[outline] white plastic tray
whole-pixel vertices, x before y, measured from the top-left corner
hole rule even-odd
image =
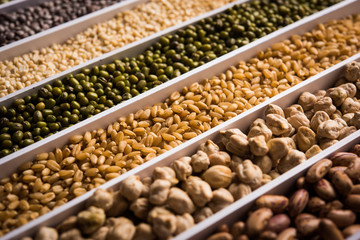
[[[49,46],[54,43],[60,43],[65,41],[71,37],[98,23],[103,22],[114,17],[119,13],[133,8],[141,4],[148,2],[150,0],[125,0],[125,1],[112,5],[97,11],[52,28],[4,46],[0,48],[0,61],[4,60],[8,60],[36,49]],[[199,20],[216,14],[224,11],[234,5],[245,2],[250,0],[238,0],[228,4],[207,13],[186,21],[186,24],[180,24],[170,29],[174,31],[187,25],[195,22]],[[24,0],[27,2],[41,2],[45,0]],[[14,0],[20,4],[23,0]],[[141,49],[132,54],[141,53]],[[145,48],[149,46],[153,42],[147,44]],[[118,53],[118,51],[113,51],[114,55]],[[156,36],[160,36],[165,34],[165,31],[162,35],[157,34]],[[104,58],[95,58],[99,60]],[[148,40],[154,39],[152,37]],[[112,61],[111,59],[106,62]],[[10,3],[5,3],[10,5]],[[0,11],[1,13],[1,6]]]
[[[0,61],[11,59],[34,50],[49,46],[54,43],[60,43],[96,24],[100,22],[103,22],[114,17],[119,13],[131,9],[140,4],[150,0],[126,0],[85,15],[78,18],[41,32],[25,38],[0,47]],[[34,5],[44,2],[46,0],[14,0],[14,1],[1,5],[0,6],[0,12],[8,12]]]
[[[335,82],[343,72],[347,63],[356,60],[360,60],[360,53],[318,74],[282,93],[272,98],[266,102],[262,103],[202,134],[136,168],[102,185],[101,188],[107,189],[111,188],[115,190],[119,188],[119,183],[131,175],[139,175],[141,178],[151,176],[155,167],[162,166],[167,166],[173,161],[181,157],[194,154],[202,142],[210,139],[217,143],[221,139],[220,130],[232,128],[239,128],[246,133],[249,126],[256,118],[263,117],[265,109],[268,104],[276,104],[284,108],[296,102],[301,93],[305,91],[315,92],[320,89],[326,89],[333,86]],[[177,239],[201,239],[208,235],[215,229],[218,222],[234,221],[240,215],[251,206],[251,202],[262,194],[273,191],[280,187],[284,189],[291,185],[287,178],[299,176],[307,167],[331,153],[343,149],[347,149],[351,146],[360,141],[360,130],[351,135],[302,164],[296,167],[285,174],[257,190],[211,217],[185,232],[177,237]],[[15,230],[4,236],[4,239],[18,239],[27,235],[32,235],[42,226],[55,226],[68,217],[75,214],[82,209],[87,199],[93,194],[94,190],[92,190],[79,197]],[[0,163],[0,169],[6,169],[12,168],[12,162],[8,163]],[[236,210],[240,210],[239,214],[235,215],[231,214]]]
[[[195,82],[201,81],[205,78],[209,78],[225,71],[232,65],[236,65],[241,60],[247,60],[256,55],[258,51],[263,50],[277,42],[284,40],[295,34],[301,34],[315,28],[318,23],[325,22],[332,19],[338,19],[356,13],[360,12],[360,5],[358,0],[347,0],[283,28],[251,43],[191,71],[120,104],[55,134],[0,159],[1,165],[5,165],[9,172],[13,172],[22,163],[34,159],[36,154],[44,152],[53,151],[56,146],[61,146],[67,143],[70,136],[77,134],[82,134],[89,130],[107,127],[108,124],[116,121],[119,117],[124,116],[146,107],[165,100],[173,91],[180,91],[184,86],[188,86]],[[34,88],[38,88],[43,84],[85,67],[110,61],[124,54],[130,55],[142,47],[143,42],[150,42],[167,32],[172,32],[177,27],[173,27],[163,32],[126,46],[111,53],[103,55],[100,59],[95,59],[67,71],[47,80],[34,84]],[[14,100],[14,95],[10,95],[3,97],[7,99],[0,98],[0,105],[7,105]],[[19,97],[27,95],[25,88],[17,92]],[[7,173],[0,171],[0,178],[8,175]],[[187,25],[187,22],[181,25],[183,26]]]
[[[45,85],[53,83],[57,79],[61,79],[65,77],[69,74],[75,74],[79,72],[84,68],[90,68],[96,65],[98,66],[104,64],[110,63],[117,59],[136,56],[158,41],[161,36],[173,33],[180,29],[184,28],[189,25],[197,22],[202,19],[218,14],[235,5],[249,1],[250,0],[238,0],[184,22],[171,27],[152,35],[126,45],[122,47],[85,62],[74,67],[33,84],[0,98],[0,105],[9,106],[15,98],[25,97],[32,94]],[[71,36],[87,28],[88,27],[112,17],[117,13],[130,9],[149,0],[127,0],[118,4],[122,5],[120,9],[113,10],[111,17],[109,12],[102,13],[108,9],[103,9],[93,13],[99,15],[98,18],[91,16],[85,16],[64,24],[58,26],[27,38],[5,46],[0,48],[0,62],[3,57],[10,58],[7,56],[19,56],[18,51],[23,48],[25,53],[26,52],[66,40]],[[353,0],[345,0],[345,2],[355,1]],[[113,8],[116,6],[114,5],[107,8]]]

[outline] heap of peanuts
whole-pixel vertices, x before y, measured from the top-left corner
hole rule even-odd
[[[311,167],[307,172],[305,176],[299,178],[296,183],[297,191],[287,197],[282,195],[264,195],[257,199],[255,205],[255,209],[249,213],[248,217],[243,221],[239,221],[233,224],[230,228],[226,225],[220,226],[217,233],[209,237],[208,240],[230,240],[234,239],[241,240],[255,239],[268,240],[277,239],[281,240],[288,239],[328,239],[340,240],[348,237],[360,230],[358,215],[360,211],[360,144],[358,144],[349,152],[337,152],[328,159],[322,159]]]

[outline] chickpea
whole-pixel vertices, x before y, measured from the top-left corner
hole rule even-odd
[[[180,180],[186,180],[186,178],[192,174],[192,168],[190,164],[188,162],[180,160],[175,160],[175,161],[171,163],[171,167],[175,172],[176,173],[176,177]]]
[[[133,240],[151,240],[155,239],[155,237],[152,231],[152,229],[150,225],[145,223],[140,223],[140,224],[136,226],[136,230],[135,234],[133,238]]]
[[[221,165],[215,165],[206,170],[202,176],[202,177],[212,188],[217,189],[215,188],[227,187],[231,182],[232,178],[232,174],[231,169],[225,166]]]
[[[213,197],[210,203],[209,202],[209,206],[214,213],[215,213],[226,207],[235,201],[233,196],[227,189],[223,188],[219,188],[213,192]]]
[[[96,232],[91,235],[91,239],[97,240],[101,240],[106,239],[106,237],[109,231],[109,227],[107,226],[102,226],[104,227],[100,227]],[[76,239],[78,238],[74,238],[72,239]]]
[[[311,120],[315,113],[316,112],[312,109],[310,110],[304,112],[304,113],[306,117],[310,120]]]
[[[343,126],[340,125],[337,121],[333,120],[327,120],[327,121],[320,123],[320,124],[317,130],[317,137],[321,137],[331,139],[337,139],[339,136],[339,132]]]
[[[310,127],[310,122],[304,113],[297,111],[298,112],[293,112],[293,113],[289,118],[288,116],[287,120],[297,131],[301,126],[307,127]]]
[[[348,96],[348,92],[343,88],[339,87],[334,87],[336,88],[331,88],[327,90],[327,96],[329,96],[332,100],[335,106],[337,106],[337,107],[343,104],[343,103]]]
[[[78,219],[78,225],[82,233],[87,234],[91,234],[98,230],[105,222],[106,216],[103,209],[92,206],[91,206],[86,210],[82,211],[77,215]]]
[[[317,130],[320,124],[325,121],[330,120],[330,118],[328,114],[324,111],[317,111],[312,118],[310,123],[311,129],[315,132],[317,132]]]
[[[276,138],[272,139],[268,142],[269,154],[274,163],[276,163],[276,160],[286,156],[290,149],[290,147],[288,143],[285,138]],[[273,164],[273,166],[275,165],[277,164]]]
[[[304,153],[300,151],[294,149],[290,149],[290,150],[286,156],[280,159],[279,163],[277,167],[280,173],[284,173],[289,170],[305,161],[306,161],[306,157]]]
[[[141,180],[141,181],[143,185],[142,189],[141,194],[140,196],[144,197],[148,197],[149,195],[150,190],[150,186],[152,183],[152,178],[150,177],[146,177]]]
[[[256,126],[259,126],[261,124],[265,124],[265,120],[261,118],[257,118],[254,122],[253,121],[249,128],[250,129]],[[269,114],[272,112],[267,113]],[[279,108],[281,109],[280,106]],[[275,104],[274,106],[276,106]],[[265,115],[267,115],[266,113]]]
[[[182,215],[177,215],[176,217],[177,227],[175,232],[174,235],[177,235],[189,229],[195,225],[194,219],[191,214],[187,213],[186,213]]]
[[[151,209],[151,205],[148,199],[146,198],[138,198],[130,205],[130,209],[134,214],[137,217],[141,219],[147,219],[148,213],[149,213]]]
[[[247,139],[247,136],[244,137],[244,135],[241,131],[241,134],[234,134],[227,138],[223,136],[223,138],[222,139],[227,151],[228,151],[240,157],[246,156],[249,152],[249,143]]]
[[[120,187],[120,191],[122,195],[130,201],[133,201],[140,197],[142,190],[143,186],[139,176],[131,175],[133,176],[130,176],[123,181]]]
[[[247,135],[243,133],[240,129],[236,128],[234,128],[232,129],[224,130],[220,131],[220,133],[223,137],[223,139],[228,139],[233,135],[238,135],[244,138],[247,138]],[[224,145],[226,144],[223,141]]]
[[[174,187],[170,189],[170,192],[168,198],[167,203],[172,210],[178,214],[191,213],[195,212],[195,206],[187,193],[180,189],[175,187]]]
[[[279,136],[288,134],[292,131],[292,127],[285,118],[277,114],[269,114],[267,115],[266,116],[266,124],[272,132],[274,135]]]
[[[157,206],[153,208],[152,208],[148,215],[147,220],[148,222],[152,224],[154,219],[160,216],[161,215],[168,215],[172,214],[171,212],[164,207],[162,205],[161,207]]]
[[[323,138],[319,140],[319,145],[322,150],[323,150],[333,145],[339,141],[335,139],[333,139]]]
[[[209,154],[210,166],[219,165],[229,166],[231,161],[231,159],[230,155],[226,152],[222,151],[217,151],[219,152],[212,153],[210,156]]]
[[[236,167],[244,161],[243,159],[235,155],[234,155],[231,157],[230,168],[232,171],[233,172],[237,171],[236,170]]]
[[[347,97],[348,97],[352,98],[356,96],[357,90],[356,85],[352,83],[346,83],[341,85],[338,87],[344,89],[347,93]]]
[[[265,116],[269,114],[277,114],[283,117],[285,117],[285,116],[284,112],[282,108],[274,104],[268,104],[265,110]]]
[[[192,176],[190,176],[186,181],[186,191],[189,195],[197,207],[204,207],[213,197],[213,193],[209,184],[198,177]]]
[[[209,140],[205,141],[207,142],[201,144],[199,149],[209,155],[210,155],[219,151],[219,149],[218,145],[216,145],[213,141]]]
[[[241,183],[237,184],[238,183],[232,183],[229,187],[228,189],[234,198],[236,200],[240,199],[251,193],[251,191],[252,191],[250,186],[246,184]]]
[[[76,216],[72,216],[66,219],[56,227],[58,232],[61,233],[76,227],[77,222],[77,218]]]
[[[306,158],[308,159],[314,156],[322,151],[323,150],[319,147],[321,146],[315,145],[314,145],[308,149],[305,153]]]
[[[360,129],[360,111],[357,112],[356,111],[350,121],[350,125],[351,125],[357,128],[358,129]]]
[[[58,238],[58,231],[57,233],[56,229],[48,227],[41,227],[39,231],[37,233],[35,237],[35,240],[57,240]]]
[[[351,126],[349,127],[345,127],[340,130],[338,140],[340,140],[348,136],[357,131],[357,128],[355,126]]]
[[[167,200],[171,185],[172,184],[168,181],[163,179],[157,179],[151,184],[150,189],[150,194],[149,199],[150,203],[154,204],[155,205],[160,205],[164,204]]]
[[[316,144],[316,135],[309,127],[301,126],[298,130],[297,134],[296,135],[296,141],[297,145],[301,151],[305,152],[314,145]]]
[[[113,204],[111,208],[106,212],[107,216],[110,217],[118,216],[124,213],[128,208],[129,204],[127,200],[123,196],[120,191],[118,191],[113,193]]]
[[[316,96],[314,94],[307,92],[303,92],[300,96],[298,102],[302,107],[304,111],[308,111],[312,109],[313,109],[314,105],[316,101]]]
[[[354,113],[360,111],[360,102],[348,97],[348,99],[347,97],[341,106],[341,109],[344,114],[349,113]]]
[[[180,181],[176,178],[176,174],[175,172],[172,168],[168,167],[156,167],[153,172],[153,178],[154,180],[161,179],[168,180],[171,184],[172,186],[177,184]]]
[[[247,138],[249,139],[258,136],[264,136],[266,142],[270,140],[272,136],[272,134],[271,130],[267,127],[265,123],[259,123],[255,125],[253,124],[249,131]]]
[[[263,173],[268,174],[271,170],[273,166],[272,159],[267,155],[263,156],[256,157],[254,160],[254,163],[261,169]]]
[[[194,217],[195,223],[198,223],[208,218],[213,215],[213,211],[208,207],[205,207],[197,209],[195,213],[194,212]]]
[[[329,97],[323,97],[319,99],[318,99],[314,105],[314,110],[315,112],[322,111],[326,112],[329,116],[336,111],[336,107],[332,104],[332,99]]]
[[[112,194],[106,190],[100,188],[96,190],[89,200],[89,206],[91,205],[99,208],[103,208],[105,212],[106,211],[108,210],[113,206],[114,198]]]
[[[200,172],[206,170],[210,164],[210,161],[208,155],[204,152],[200,150],[198,152],[191,157],[191,164],[194,172]]]
[[[353,117],[354,119],[355,113],[346,113],[348,114],[344,114],[342,117],[342,119],[348,124],[346,125],[351,125],[355,126],[355,125],[351,120]]]
[[[358,62],[352,61],[346,65],[345,76],[346,80],[350,81],[351,82],[356,82],[360,77],[360,66]]]
[[[255,165],[249,160],[245,160],[242,164],[238,165],[238,166],[236,170],[237,175],[240,181],[246,184],[249,184],[250,186],[253,190],[261,186],[262,172],[260,168],[256,165]]]
[[[258,135],[260,136],[256,136],[249,139],[249,143],[250,151],[256,156],[264,156],[268,153],[269,149],[267,145],[266,140],[264,136],[265,135]]]
[[[316,96],[317,100],[318,100],[326,96],[326,90],[318,90],[314,95]]]
[[[81,234],[81,232],[77,229],[73,228],[75,229],[72,229],[61,234],[59,238],[59,240],[76,240],[74,239],[78,240],[82,240],[84,239]]]
[[[177,220],[175,215],[171,213],[167,214],[161,214],[154,218],[153,220],[153,224],[152,229],[156,236],[162,239],[166,239],[172,236],[175,232],[177,228]]]
[[[304,111],[301,105],[299,104],[294,104],[289,107],[285,108],[284,112],[285,116],[285,118],[288,118],[292,116],[292,114],[299,112],[304,113]]]
[[[110,228],[108,233],[106,237],[107,240],[131,240],[135,234],[136,229],[132,221],[127,218],[123,217],[119,217],[118,219],[117,217],[117,221],[116,225]]]

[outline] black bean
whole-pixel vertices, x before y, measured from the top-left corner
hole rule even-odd
[[[64,1],[60,0],[54,1],[49,0],[35,6],[31,6],[8,13],[0,13],[0,47],[32,35],[45,30],[59,25],[103,8],[125,0],[110,0],[106,1],[100,0],[95,0],[91,1],[85,0],[78,0]],[[8,0],[0,0],[0,4],[5,1],[10,1]]]

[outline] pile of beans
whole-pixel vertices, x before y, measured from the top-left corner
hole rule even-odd
[[[54,1],[47,1],[37,5],[24,8],[8,13],[0,13],[0,47],[48,29],[90,13],[119,2],[119,0],[56,0]]]
[[[312,166],[303,177],[298,178],[296,186],[298,190],[288,197],[281,195],[265,195],[256,200],[255,209],[251,211],[245,221],[239,221],[233,224],[230,228],[226,225],[220,226],[218,232],[209,237],[208,240],[257,239],[331,239],[340,240],[351,236],[360,230],[360,222],[357,217],[360,210],[360,186],[359,182],[360,166],[360,145],[358,144],[349,152],[340,152],[336,153],[329,159],[325,159],[321,160]]]
[[[131,10],[120,13],[114,18],[103,23],[97,24],[83,32],[78,34],[61,44],[54,44],[48,47],[33,51],[8,61],[4,61],[0,62],[0,98],[17,90],[82,63],[130,43],[197,16],[219,7],[234,0],[194,0],[190,1],[176,0],[166,1],[151,0],[138,6]]]
[[[254,121],[246,135],[236,128],[221,131],[222,138],[220,144],[216,144],[210,140],[200,145],[198,151],[191,156],[183,157],[172,162],[169,167],[156,167],[152,173],[152,177],[141,178],[133,175],[124,180],[120,185],[119,191],[109,192],[98,189],[89,201],[87,209],[66,220],[55,229],[49,228],[42,228],[36,236],[36,240],[45,239],[50,236],[54,239],[78,239],[85,237],[96,239],[168,239],[186,230],[243,197],[287,171],[354,132],[360,127],[360,100],[356,98],[357,88],[355,83],[341,78],[333,88],[318,91],[314,94],[307,92],[302,93],[297,103],[283,110],[278,106],[270,104],[265,111],[265,120],[260,118]],[[261,210],[267,213],[265,219],[254,213],[257,224],[251,225],[255,229],[266,224],[271,215],[269,210]],[[112,174],[120,169],[106,164],[99,167],[99,173]],[[349,163],[352,168],[352,178],[358,180],[358,165]],[[294,197],[298,202],[288,205],[294,208],[299,208],[300,197]],[[347,67],[347,72],[351,72],[354,66],[359,67],[355,62]],[[278,205],[264,199],[265,203],[277,209]],[[311,171],[318,174],[327,172],[320,170]],[[249,230],[252,236],[261,233]],[[318,188],[323,188],[324,183],[318,183]],[[332,200],[336,196],[332,194],[327,200]],[[325,196],[333,193],[330,188]],[[276,199],[281,204],[285,205],[283,200]],[[64,159],[60,164],[68,161]],[[347,194],[351,191],[347,188]],[[43,197],[48,200],[49,196]]]
[[[146,51],[136,57],[117,60],[107,65],[96,66],[91,69],[84,69],[81,73],[69,76],[61,80],[56,80],[52,85],[48,84],[42,88],[36,93],[24,98],[16,99],[10,107],[0,106],[0,112],[3,117],[0,121],[0,128],[2,133],[7,133],[6,138],[2,137],[0,157],[33,143],[109,108],[121,102],[159,85],[184,73],[252,41],[319,9],[323,8],[322,3],[313,10],[307,10],[294,5],[282,5],[270,4],[266,1],[262,2],[255,1],[250,3],[235,6],[224,13],[202,20],[198,23],[181,30],[172,35],[164,36]],[[331,46],[331,50],[338,51],[329,53],[337,58],[346,57],[350,50],[341,51]],[[254,11],[258,12],[257,17],[249,17]],[[306,76],[306,72],[301,71],[297,75]],[[279,44],[276,48],[282,49],[283,44]],[[267,17],[271,11],[273,18]]]
[[[140,221],[144,221],[153,215],[161,218],[156,220],[148,220],[145,224],[152,224],[153,233],[158,237],[166,239],[183,231],[270,181],[357,130],[360,126],[360,101],[356,98],[357,88],[352,80],[340,79],[332,89],[318,91],[314,94],[305,91],[299,98],[298,103],[284,109],[270,104],[265,111],[265,120],[259,119],[254,121],[246,135],[238,129],[230,129],[222,132],[222,143],[217,145],[210,140],[200,146],[196,154],[176,160],[168,167],[159,167],[154,170],[152,177],[140,181],[139,177],[131,176],[121,184],[119,193],[109,194],[100,193],[94,197],[111,203],[97,203],[85,214],[84,224],[78,222],[81,232],[77,231],[77,234],[91,235],[105,223],[105,210],[112,218],[130,210],[134,213],[128,216],[132,219],[136,217]],[[124,158],[124,154],[131,149],[128,144],[134,140],[117,134],[110,128],[111,140],[105,141],[106,131],[101,132],[102,143],[96,143],[89,132],[84,136],[74,136],[69,147],[58,149],[53,153],[44,153],[37,156],[36,162],[28,162],[19,167],[19,172],[1,180],[0,191],[3,221],[0,229],[4,233],[84,193],[89,190],[99,186],[107,180],[115,178],[124,172],[130,156],[138,161],[141,153],[149,155],[154,153],[155,147],[146,146],[147,142],[134,144],[135,149]],[[90,223],[94,218],[93,214],[102,218],[89,229]],[[350,72],[359,65],[354,63],[347,66]],[[180,228],[176,227],[178,216],[184,224]],[[165,132],[157,135],[166,139],[171,136]],[[163,229],[167,218],[171,218],[167,229]],[[102,210],[93,210],[94,206]],[[120,230],[115,232],[124,233]]]

